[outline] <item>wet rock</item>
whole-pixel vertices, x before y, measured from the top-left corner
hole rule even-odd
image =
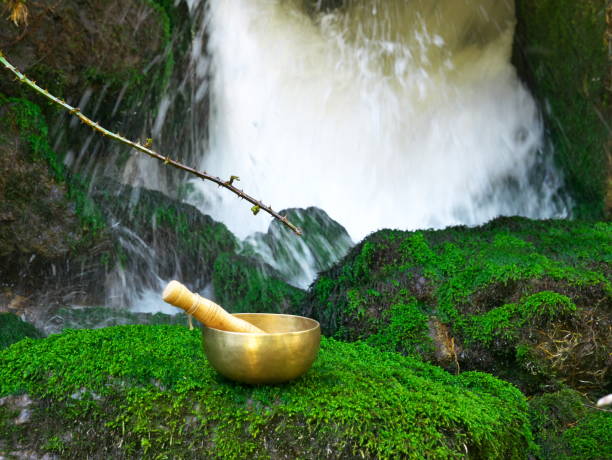
[[[3,217],[3,222],[0,226],[0,260],[11,260],[11,271],[13,275],[30,262],[39,262],[32,259],[37,257],[47,261],[65,256],[82,235],[82,229],[67,194],[67,189],[54,178],[46,163],[38,155],[42,153],[31,142],[46,142],[46,128],[39,112],[30,104],[23,102],[13,102],[0,96],[0,128],[3,138],[0,146],[0,213]],[[0,267],[5,279],[12,276],[6,273],[8,266]],[[24,115],[23,111],[32,109],[32,113]]]
[[[113,273],[118,276],[131,277],[127,283],[139,290],[149,288],[157,291],[159,279],[179,279],[194,291],[203,291],[212,280],[213,265],[218,255],[224,252],[234,252],[237,247],[237,240],[224,224],[217,222],[194,207],[171,198],[160,192],[121,184],[109,178],[97,181],[91,195],[100,208],[107,221],[111,223],[111,237],[115,245],[124,256],[113,261]],[[128,299],[119,299],[119,306],[130,306],[124,303]]]
[[[17,425],[22,425],[29,422],[32,416],[32,411],[30,407],[34,403],[26,393],[22,395],[14,396],[6,396],[0,399],[0,406],[4,407],[10,411],[18,413],[17,417],[14,418],[13,422]]]
[[[512,59],[522,80],[526,82],[543,107],[543,114],[550,140],[554,148],[557,163],[564,171],[567,184],[576,200],[575,213],[582,218],[600,218],[607,213],[608,217],[612,215],[612,162],[608,159],[612,138],[610,134],[609,121],[612,117],[612,105],[609,98],[612,85],[612,75],[610,71],[610,7],[603,0],[584,0],[578,3],[561,3],[549,0],[516,0],[517,25]],[[580,56],[580,59],[568,59],[568,56]]]
[[[18,409],[27,408],[32,405],[33,401],[26,393],[21,395],[13,396],[7,396],[0,398],[0,406],[4,406],[10,409]]]
[[[101,290],[90,288],[104,275],[104,267],[99,263],[100,253],[109,249],[109,241],[100,228],[103,224],[91,209],[82,189],[70,182],[64,168],[58,164],[58,157],[50,148],[46,123],[38,107],[24,99],[6,98],[0,94],[0,126],[2,134],[0,145],[0,213],[5,217],[0,229],[0,277],[3,289],[11,292],[6,304],[7,310],[16,312],[34,322],[52,305],[71,296],[76,300],[86,298],[85,291],[97,295]]]
[[[266,233],[258,233],[248,238],[242,251],[242,255],[253,256],[272,266],[280,275],[283,280],[301,288],[307,287],[315,277],[318,272],[328,269],[334,263],[346,255],[349,249],[354,244],[345,228],[329,216],[324,210],[315,207],[303,208],[294,208],[280,211],[280,214],[285,216],[294,224],[303,230],[303,235],[299,237],[281,223],[274,219]]]
[[[15,424],[18,425],[24,424],[29,422],[31,418],[33,412],[29,409],[25,408],[20,411],[19,415],[14,421]]]

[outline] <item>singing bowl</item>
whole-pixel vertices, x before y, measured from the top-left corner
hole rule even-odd
[[[254,324],[268,333],[252,333],[230,332],[202,326],[202,336],[204,352],[210,363],[220,374],[234,381],[252,384],[265,384],[285,382],[296,378],[307,372],[316,358],[320,345],[320,326],[317,321],[305,317],[281,314],[251,313],[243,313],[233,315]]]

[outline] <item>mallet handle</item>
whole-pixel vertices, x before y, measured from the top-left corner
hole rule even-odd
[[[238,318],[230,314],[217,304],[192,292],[181,283],[174,280],[169,283],[164,290],[162,296],[164,301],[174,306],[181,308],[187,313],[193,316],[206,326],[217,329],[235,332],[264,333],[266,332],[248,322]]]

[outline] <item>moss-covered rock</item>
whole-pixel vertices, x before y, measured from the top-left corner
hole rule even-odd
[[[612,439],[609,434],[612,429],[612,412],[599,410],[595,407],[578,392],[567,389],[558,392],[546,394],[532,398],[529,402],[532,426],[536,442],[540,447],[541,458],[545,460],[595,460],[612,458]]]
[[[4,288],[9,288],[14,294],[30,297],[35,290],[47,297],[46,303],[51,301],[49,297],[62,297],[71,292],[93,291],[89,283],[101,274],[91,263],[97,259],[98,253],[109,246],[109,241],[104,231],[105,222],[98,210],[86,196],[84,187],[77,177],[70,175],[49,144],[47,125],[38,106],[24,99],[6,97],[0,94],[0,185],[0,276]]]
[[[105,89],[93,115],[106,124],[112,112],[124,109],[137,102],[136,96],[144,97],[144,86],[150,87],[152,81],[157,82],[154,86],[159,92],[168,81],[173,67],[170,43],[171,24],[166,10],[158,2],[151,0],[110,1],[91,3],[72,1],[57,3],[49,0],[39,2],[28,2],[30,21],[25,31],[11,23],[4,14],[0,19],[0,46],[11,61],[32,78],[60,96],[75,104],[80,103],[85,111],[89,97],[81,98],[88,87],[95,91]],[[30,99],[44,106],[48,106],[41,97],[33,94],[31,89],[21,85],[9,78],[0,79],[0,92]],[[126,100],[115,100],[122,89]],[[120,107],[116,105],[122,102],[128,102]]]
[[[297,306],[301,304],[306,292],[286,283],[278,272],[268,265],[258,260],[230,253],[221,253],[215,262],[212,281],[215,299],[229,311],[234,312],[257,312],[294,314],[298,311]]]
[[[517,18],[516,40],[513,60],[521,76],[529,85],[542,104],[547,128],[555,150],[557,159],[564,172],[569,186],[576,200],[576,212],[578,216],[600,218],[603,214],[605,197],[608,196],[608,213],[612,212],[612,165],[608,158],[611,142],[609,122],[612,117],[611,75],[609,69],[608,43],[606,17],[606,0],[583,0],[576,2],[549,0],[518,0],[516,4]]]
[[[201,291],[212,281],[213,265],[219,254],[226,252],[234,252],[237,248],[237,240],[224,224],[214,221],[211,217],[201,214],[195,207],[172,199],[162,193],[148,189],[120,184],[109,178],[97,181],[91,192],[91,197],[99,207],[105,219],[113,223],[112,236],[115,243],[115,249],[107,254],[106,263],[129,273],[136,277],[134,281],[134,289],[158,289],[159,278],[166,279],[177,278],[194,290]]]
[[[514,387],[485,374],[470,371],[455,377],[436,367],[392,353],[383,353],[364,344],[347,344],[324,338],[317,362],[305,376],[286,385],[248,386],[229,382],[215,373],[203,357],[199,332],[175,326],[121,326],[103,329],[70,331],[38,341],[24,340],[0,352],[0,395],[6,403],[0,409],[0,426],[4,433],[0,453],[29,451],[54,453],[66,458],[114,458],[151,456],[178,458],[426,458],[526,459],[533,450],[526,400]],[[23,409],[6,398],[19,393],[29,394],[29,418],[18,426],[12,422],[23,417]]]
[[[30,338],[40,338],[41,336],[40,332],[32,325],[22,320],[14,314],[10,313],[0,313],[0,349],[6,348],[6,347],[27,337]]]
[[[354,244],[345,228],[331,218],[324,210],[314,207],[307,208],[293,208],[280,211],[280,214],[285,216],[303,231],[303,235],[299,238],[289,229],[279,221],[273,219],[266,233],[257,233],[248,237],[241,251],[242,254],[256,257],[272,265],[284,280],[297,286],[304,287],[308,286],[317,273],[327,269],[340,258],[344,256]]]
[[[384,230],[371,235],[350,252],[342,262],[320,276],[310,289],[302,312],[319,320],[325,332],[345,340],[364,340],[383,349],[418,355],[452,369],[476,369],[489,371],[512,381],[528,392],[536,392],[562,382],[584,390],[600,390],[610,385],[612,372],[607,351],[612,347],[610,332],[612,323],[612,286],[611,282],[612,226],[608,223],[590,223],[559,221],[531,221],[520,218],[501,218],[479,228],[456,227],[440,231],[407,232]]]

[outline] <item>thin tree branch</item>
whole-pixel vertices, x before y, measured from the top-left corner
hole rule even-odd
[[[199,171],[158,153],[149,148],[150,140],[144,145],[130,140],[120,135],[108,130],[87,117],[77,108],[73,107],[62,100],[54,96],[44,89],[28,78],[11,64],[6,59],[0,49],[0,63],[15,75],[20,82],[25,84],[56,104],[62,107],[86,124],[103,135],[129,146],[137,150],[166,164],[194,175],[204,180],[212,181],[218,185],[227,189],[241,198],[246,200],[254,205],[251,210],[255,214],[261,209],[277,219],[299,236],[303,235],[301,229],[294,225],[285,217],[272,210],[272,208],[245,193],[233,185],[233,181],[237,178],[233,176],[228,181],[224,181],[218,177],[211,175],[204,171]]]

